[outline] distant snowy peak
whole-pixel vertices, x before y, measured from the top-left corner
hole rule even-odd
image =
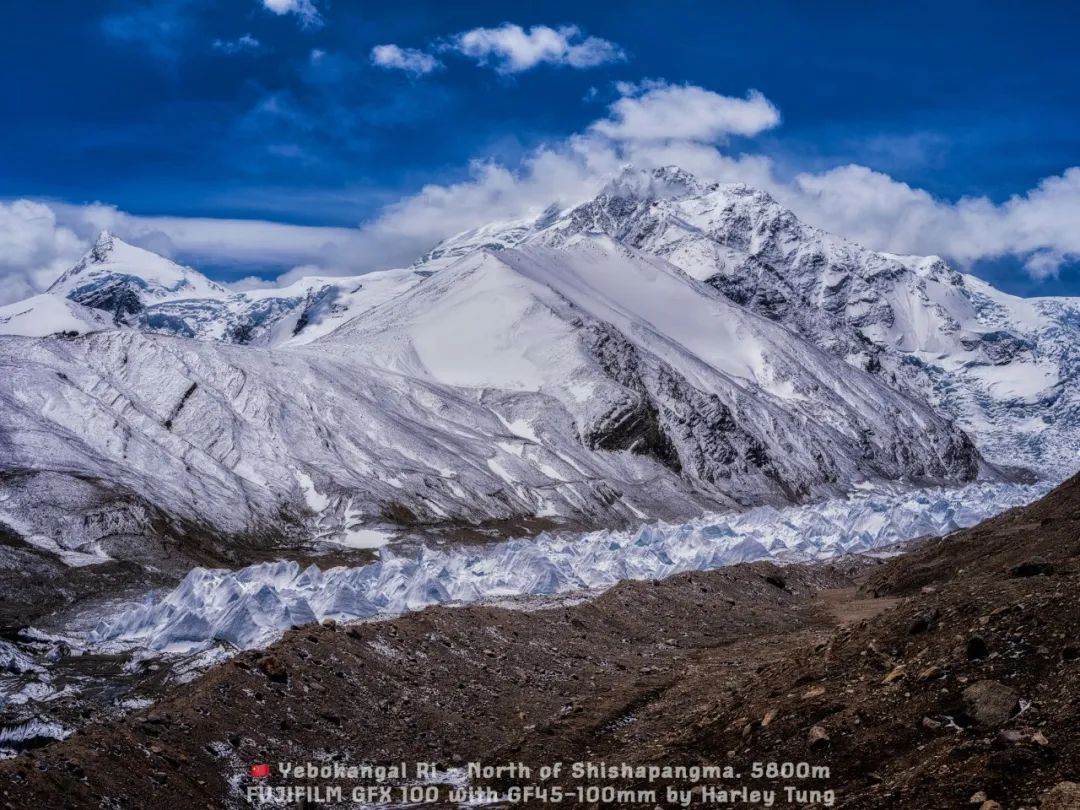
[[[305,277],[285,287],[268,287],[242,292],[230,291],[195,270],[128,243],[105,230],[88,253],[50,287],[47,293],[0,309],[0,334],[43,336],[129,328],[196,339],[269,346],[306,343],[316,339],[421,279],[423,275],[409,270],[387,271],[356,277]]]
[[[161,301],[180,299],[220,299],[229,296],[225,289],[193,269],[179,265],[155,253],[125,242],[107,231],[103,231],[92,248],[75,266],[65,273],[47,290],[92,308],[112,312],[118,322]]]

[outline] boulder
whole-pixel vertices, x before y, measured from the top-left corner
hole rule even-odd
[[[980,680],[965,689],[962,694],[963,703],[967,714],[980,725],[995,726],[1005,723],[1019,710],[1019,696],[1015,690],[999,682],[991,680]]]
[[[1011,576],[1018,577],[1047,576],[1054,573],[1055,568],[1053,564],[1042,558],[1037,557],[1025,561],[1017,565],[1010,569]]]
[[[1040,804],[1040,810],[1080,810],[1080,784],[1063,780],[1043,795]]]

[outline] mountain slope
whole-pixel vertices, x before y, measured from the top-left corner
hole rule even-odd
[[[485,246],[489,249],[533,244],[560,245],[583,234],[602,233],[639,250],[663,258],[723,293],[730,300],[784,325],[859,368],[875,373],[891,387],[925,399],[955,417],[993,459],[1072,472],[1080,447],[1080,299],[1021,299],[999,292],[978,279],[957,273],[936,257],[904,257],[875,252],[805,224],[766,193],[741,185],[704,184],[677,168],[645,172],[628,169],[593,199],[564,210],[548,210],[534,220],[494,224],[450,238],[424,258],[433,262]]]
[[[926,409],[805,344],[780,327],[744,311],[671,266],[605,238],[582,237],[561,249],[535,248],[469,255],[369,317],[351,322],[324,342],[348,345],[350,354],[399,372],[454,385],[501,389],[530,388],[556,398],[573,417],[586,442],[603,449],[637,448],[689,477],[729,488],[742,500],[766,492],[802,499],[819,482],[850,480],[859,468],[887,477],[975,476],[979,468],[970,447]]]
[[[584,237],[564,248],[472,253],[307,345],[267,349],[115,329],[68,340],[0,339],[0,442],[5,481],[0,520],[21,534],[82,551],[123,552],[121,538],[152,533],[162,521],[235,537],[313,536],[344,542],[369,526],[540,517],[587,524],[626,523],[649,517],[681,517],[708,508],[819,497],[868,481],[948,482],[992,474],[966,437],[927,408],[727,300],[668,264],[604,238]]]
[[[48,293],[44,293],[0,308],[0,334],[17,335],[27,337],[46,337],[55,335],[72,336],[112,328],[116,325],[111,317],[100,310],[88,307],[69,299]]]
[[[976,278],[957,273],[936,257],[907,257],[875,252],[807,225],[765,193],[745,186],[703,183],[681,169],[670,167],[647,172],[627,168],[594,198],[567,208],[551,207],[537,217],[484,225],[446,240],[408,269],[350,278],[307,278],[285,287],[230,294],[200,275],[104,234],[92,251],[53,287],[52,293],[108,312],[118,326],[200,339],[269,346],[305,344],[405,291],[427,276],[474,252],[530,246],[559,247],[585,235],[606,235],[641,252],[662,258],[746,308],[781,324],[900,392],[925,401],[956,420],[993,461],[1049,470],[1058,478],[1075,470],[1080,436],[1080,299],[1020,299],[1000,292]],[[85,332],[101,324],[96,318],[74,325],[57,301],[45,300],[0,308],[0,333],[45,335],[59,314],[67,332]]]

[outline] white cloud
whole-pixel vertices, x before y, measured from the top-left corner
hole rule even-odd
[[[184,52],[184,43],[192,34],[192,7],[195,0],[159,0],[151,4],[129,5],[105,16],[100,23],[104,33],[111,38],[145,48],[148,53],[168,64],[175,65]]]
[[[1061,265],[1068,260],[1066,254],[1054,249],[1041,249],[1031,254],[1024,262],[1024,268],[1034,280],[1044,280],[1058,276]]]
[[[295,225],[257,220],[132,215],[108,205],[69,206],[53,204],[58,221],[88,240],[102,230],[110,230],[122,238],[168,256],[195,263],[204,262],[245,266],[280,266],[321,261],[344,268],[349,255],[359,244],[360,229]]]
[[[0,304],[22,299],[38,293],[48,286],[88,248],[88,244],[71,230],[58,224],[55,212],[48,205],[28,200],[16,200],[9,203],[0,203]]]
[[[386,69],[397,69],[415,76],[423,75],[433,71],[440,67],[442,63],[432,55],[417,49],[402,48],[394,44],[377,45],[372,49],[370,57],[373,64]]]
[[[450,47],[484,65],[492,65],[497,72],[507,74],[525,71],[544,63],[580,68],[588,68],[625,59],[625,52],[615,43],[596,37],[583,37],[580,29],[575,26],[550,27],[542,25],[533,26],[527,31],[518,25],[507,23],[495,28],[478,28],[463,32],[452,38]]]
[[[1075,226],[1080,219],[1080,167],[1071,167],[1060,175],[1043,179],[1035,188],[997,204],[985,197],[964,197],[952,204],[866,167],[849,165],[818,174],[801,174],[789,185],[779,184],[774,193],[809,221],[873,248],[904,253],[941,254],[965,267],[980,259],[1012,255],[1023,259],[1028,272],[1036,279],[1055,275],[1062,262],[1080,260],[1080,230]]]
[[[669,140],[714,143],[733,135],[751,136],[780,124],[780,114],[776,107],[758,91],[750,91],[746,98],[730,98],[694,85],[673,85],[662,82],[647,82],[640,85],[620,84],[621,97],[611,106],[608,117],[591,125],[594,131],[615,140],[628,141],[660,141]]]
[[[482,161],[471,164],[468,177],[454,184],[433,184],[383,209],[375,218],[355,228],[311,227],[250,220],[134,216],[105,205],[75,206],[22,201],[0,205],[0,304],[40,291],[80,256],[99,229],[108,228],[121,237],[191,263],[234,264],[245,267],[296,267],[282,279],[314,274],[341,275],[407,265],[441,239],[465,229],[489,222],[537,215],[553,202],[569,205],[588,198],[627,161],[644,168],[676,164],[708,180],[745,183],[765,189],[807,221],[875,249],[900,253],[941,254],[964,267],[979,259],[1011,255],[1017,257],[1035,279],[1054,275],[1062,262],[1080,259],[1080,167],[1075,167],[999,204],[981,196],[949,202],[865,167],[852,165],[782,180],[769,158],[755,154],[727,155],[714,144],[730,134],[750,134],[775,124],[776,111],[764,97],[730,98],[698,88],[653,83],[647,88],[625,86],[604,117],[580,133],[538,148],[513,167]]]
[[[314,26],[322,24],[322,19],[315,5],[314,0],[261,0],[263,7],[277,15],[295,14],[304,26]]]
[[[245,34],[240,37],[232,40],[226,40],[216,39],[211,43],[215,49],[227,54],[232,55],[248,51],[258,50],[261,46],[259,40],[249,34]]]

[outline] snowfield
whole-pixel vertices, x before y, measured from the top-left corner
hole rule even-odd
[[[344,621],[394,615],[438,604],[466,604],[509,597],[550,595],[573,591],[603,589],[622,581],[656,578],[761,559],[785,562],[825,559],[847,553],[867,551],[922,536],[946,534],[1042,496],[1051,487],[979,483],[956,489],[866,492],[817,504],[784,508],[760,507],[739,513],[706,517],[680,525],[654,524],[629,532],[600,531],[582,535],[542,535],[534,539],[516,539],[488,546],[437,550],[425,548],[413,557],[396,556],[384,549],[382,561],[362,567],[321,570],[284,561],[257,565],[233,571],[196,568],[168,595],[150,594],[145,602],[101,619],[86,640],[89,645],[112,651],[146,648],[170,654],[205,651],[220,642],[233,649],[264,647],[292,627],[327,618]]]

